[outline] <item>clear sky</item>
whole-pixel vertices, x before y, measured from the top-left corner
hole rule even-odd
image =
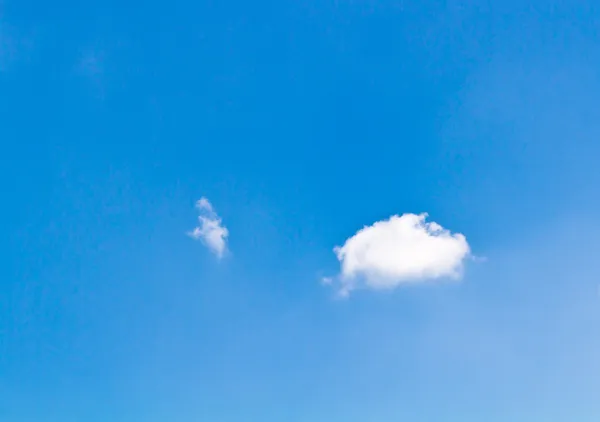
[[[0,421],[5,422],[396,422],[596,422],[600,420],[600,60],[600,9],[597,1],[470,1],[284,0],[260,2],[226,1],[74,1],[4,0],[0,2],[0,318]]]

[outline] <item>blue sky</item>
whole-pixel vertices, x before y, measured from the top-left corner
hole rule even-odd
[[[309,421],[592,422],[600,419],[600,222],[599,170],[600,140],[598,7],[591,1],[402,2],[398,1],[154,2],[4,0],[0,4],[0,186],[3,198],[0,215],[0,420],[8,422],[128,421]],[[371,248],[393,258],[382,265],[377,254],[362,263],[362,278],[343,301],[322,279],[329,276],[344,287],[345,268],[333,249],[357,238],[359,229],[408,213],[424,213],[447,230],[443,235],[464,234],[472,254],[456,255],[440,278],[419,267],[408,284],[398,263],[415,261],[399,253],[391,225],[379,224],[380,233],[394,248]],[[227,229],[223,256],[192,230],[200,224],[196,202],[204,196],[211,202],[209,217]],[[409,251],[434,252],[429,243],[401,243]],[[350,246],[345,259],[363,259]],[[383,290],[379,270],[387,271]]]

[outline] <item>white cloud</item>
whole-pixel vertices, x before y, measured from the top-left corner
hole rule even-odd
[[[392,289],[403,283],[418,282],[445,277],[460,278],[464,259],[470,255],[470,248],[464,235],[458,233],[454,234],[434,222],[426,222],[427,214],[409,214],[395,215],[386,220],[379,221],[370,226],[366,226],[344,242],[343,246],[333,248],[341,265],[341,272],[335,280],[340,296],[346,296],[357,287],[364,287],[374,289]],[[326,284],[332,284],[331,277],[321,280]]]
[[[214,253],[221,259],[227,248],[226,242],[229,234],[228,230],[222,223],[221,219],[214,210],[212,205],[207,198],[203,197],[195,203],[199,213],[198,220],[200,224],[187,234],[195,240],[200,240]]]

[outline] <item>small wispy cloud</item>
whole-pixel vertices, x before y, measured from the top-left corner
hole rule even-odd
[[[12,45],[11,40],[7,37],[3,31],[0,31],[0,71],[5,70],[10,59],[12,54]]]
[[[104,55],[102,51],[98,51],[93,49],[89,49],[82,53],[77,66],[80,71],[90,77],[95,78],[99,77],[103,73],[104,69]]]
[[[227,249],[227,239],[229,235],[228,229],[224,226],[221,219],[215,211],[212,205],[207,198],[203,197],[195,203],[199,214],[198,220],[200,224],[187,234],[193,239],[202,241],[218,258],[222,258]]]
[[[81,50],[75,64],[75,71],[89,86],[96,97],[100,99],[104,99],[106,94],[106,73],[105,71],[107,58],[105,53],[105,49],[100,46],[92,46]]]
[[[24,59],[26,60],[33,47],[33,40],[30,34],[25,33],[19,28],[12,26],[4,17],[0,10],[0,72],[9,70],[14,64]]]
[[[462,274],[463,261],[470,255],[470,248],[464,235],[458,233],[454,234],[434,222],[426,222],[427,214],[409,214],[395,215],[386,220],[377,222],[360,230],[346,241],[343,246],[333,248],[341,266],[340,274],[334,278],[326,277],[321,282],[330,285],[335,284],[341,296],[348,296],[351,291],[359,287],[369,288],[378,290],[392,289],[402,284],[419,282],[446,277],[459,278]]]

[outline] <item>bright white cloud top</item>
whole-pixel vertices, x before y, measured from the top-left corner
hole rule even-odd
[[[470,248],[464,235],[457,233],[453,233],[434,222],[427,222],[427,213],[417,215],[408,213],[400,216],[395,215],[386,220],[379,221],[370,226],[366,226],[344,242],[344,246],[333,248],[341,265],[341,271],[335,281],[339,286],[339,294],[346,296],[357,287],[364,287],[374,289],[391,289],[405,283],[411,283],[447,277],[461,278],[464,260],[470,255]],[[334,280],[328,277],[324,282],[330,285]]]
[[[200,240],[220,259],[227,249],[227,239],[229,235],[228,229],[224,226],[221,219],[214,210],[212,205],[207,198],[203,197],[195,203],[199,213],[198,220],[200,224],[187,234],[195,240]]]

